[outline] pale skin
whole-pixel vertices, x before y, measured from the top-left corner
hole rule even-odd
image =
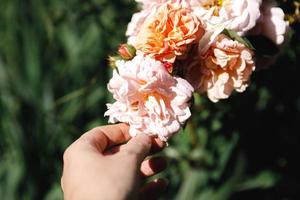
[[[152,138],[143,134],[133,138],[128,135],[129,127],[125,124],[116,124],[118,125],[103,126],[92,129],[83,135],[66,149],[64,156],[64,162],[63,175],[61,179],[61,184],[65,200],[112,200],[135,199],[157,199],[161,193],[165,190],[167,184],[164,179],[159,179],[152,181],[141,187],[140,182],[146,178],[152,176],[166,168],[166,160],[162,157],[153,157],[147,160],[146,157],[158,151],[162,150],[165,144],[156,138]]]

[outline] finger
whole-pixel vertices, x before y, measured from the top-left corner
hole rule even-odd
[[[144,134],[141,134],[129,140],[127,144],[122,145],[122,148],[120,148],[120,152],[124,154],[128,155],[135,159],[139,165],[145,158],[149,154],[151,147],[152,143],[151,139],[148,135]]]
[[[166,145],[166,143],[162,141],[157,137],[152,137],[152,144],[150,152],[151,155],[159,152],[164,149],[164,148]]]
[[[144,200],[154,200],[158,199],[161,194],[166,190],[168,182],[164,179],[157,179],[151,182],[150,182],[142,188],[141,189],[139,195],[139,199]]]
[[[147,177],[152,176],[164,170],[167,166],[167,162],[165,157],[154,157],[152,158],[151,158],[142,162],[140,170],[143,177]]]
[[[151,147],[149,155],[152,155],[159,152],[163,150],[166,145],[167,144],[159,139],[160,138],[151,137],[152,144]],[[116,153],[122,151],[122,150],[124,147],[124,145],[119,145],[115,146],[112,146],[114,147],[108,149],[102,154],[107,155],[111,155]]]
[[[110,125],[97,127],[89,131],[81,136],[78,140],[81,141],[86,141],[88,142],[100,152],[102,152],[108,148],[113,146],[116,145],[121,144],[129,140],[130,139],[129,130],[129,126],[123,123],[122,124]]]

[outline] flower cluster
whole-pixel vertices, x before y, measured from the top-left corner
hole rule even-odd
[[[127,44],[120,45],[117,56],[110,57],[111,64],[114,68],[113,76],[108,85],[108,89],[112,94],[116,102],[108,105],[108,110],[105,114],[111,123],[124,122],[130,124],[130,133],[133,137],[141,133],[158,136],[161,140],[166,141],[183,126],[191,114],[189,107],[193,92],[204,94],[213,102],[228,98],[234,91],[241,92],[245,91],[249,84],[250,77],[255,69],[259,58],[265,58],[264,55],[256,55],[260,52],[265,52],[263,43],[272,44],[274,55],[268,54],[268,58],[274,58],[284,43],[288,25],[284,18],[284,13],[272,0],[249,0],[135,0],[143,6],[141,11],[133,15],[132,19],[128,26],[126,34],[128,38]]]

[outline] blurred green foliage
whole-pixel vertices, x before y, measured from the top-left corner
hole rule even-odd
[[[107,56],[115,51],[119,43],[126,40],[124,34],[132,13],[136,11],[134,0],[1,0],[0,5],[0,178],[0,199],[8,200],[15,199],[41,199],[50,200],[63,199],[60,187],[60,179],[62,168],[62,155],[65,148],[84,132],[93,127],[108,123],[103,116],[106,109],[105,103],[113,101],[106,89],[106,85],[111,75],[107,62]],[[300,166],[298,160],[300,153],[300,85],[299,81],[300,45],[300,25],[295,23],[290,45],[279,58],[278,62],[267,70],[254,73],[251,86],[245,93],[233,95],[230,99],[214,104],[208,101],[206,97],[194,96],[193,117],[188,123],[184,131],[173,138],[163,153],[169,157],[169,168],[159,176],[167,177],[170,181],[169,187],[162,199],[192,200],[261,199],[300,199]],[[293,0],[279,2],[285,11],[294,14]]]

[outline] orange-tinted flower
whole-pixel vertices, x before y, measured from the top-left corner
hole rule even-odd
[[[144,23],[137,37],[136,48],[144,53],[144,54],[149,55],[160,61],[173,63],[177,56],[184,56],[188,49],[190,44],[197,42],[202,36],[204,34],[204,30],[201,23],[199,19],[193,15],[189,9],[185,8],[178,3],[166,3],[156,10],[151,13]]]

